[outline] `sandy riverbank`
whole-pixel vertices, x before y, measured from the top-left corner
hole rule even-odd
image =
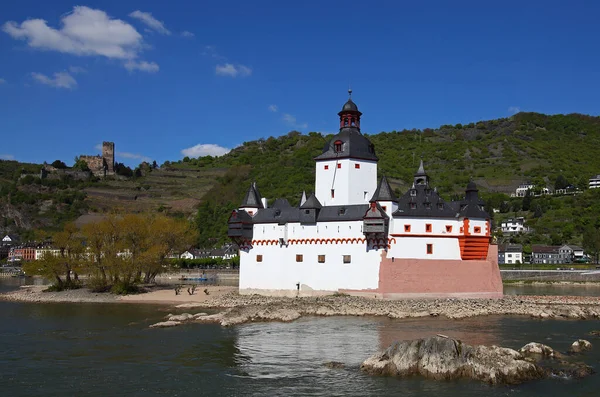
[[[400,318],[442,316],[454,319],[488,315],[524,315],[539,318],[595,319],[600,318],[600,297],[574,296],[507,296],[501,299],[412,299],[392,301],[352,296],[329,296],[294,298],[268,297],[256,295],[239,295],[234,287],[211,286],[198,289],[194,295],[189,295],[184,288],[178,296],[173,289],[157,289],[141,294],[121,297],[108,294],[92,293],[84,289],[59,292],[42,292],[44,286],[28,286],[16,291],[0,295],[0,299],[30,302],[80,302],[161,304],[174,306],[174,310],[192,312],[210,308],[222,309],[219,313],[208,316],[195,316],[191,312],[188,319],[183,321],[208,321],[220,323],[224,326],[256,321],[291,321],[303,316],[333,316],[340,315],[363,316],[384,316],[390,318]]]
[[[119,296],[108,293],[94,293],[84,288],[57,292],[43,292],[49,286],[41,285],[30,285],[23,286],[18,290],[0,294],[0,300],[18,301],[27,302],[51,302],[78,303],[82,302],[93,303],[140,303],[174,305],[174,304],[206,302],[228,293],[237,292],[237,287],[219,286],[207,286],[202,288],[198,288],[193,295],[189,295],[184,287],[181,291],[180,295],[175,295],[174,288],[169,288],[159,287],[151,289],[147,292],[139,294],[124,296]],[[204,293],[205,288],[208,294]]]

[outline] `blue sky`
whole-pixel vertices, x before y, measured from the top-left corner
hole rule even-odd
[[[600,103],[599,5],[591,1],[405,1],[226,1],[106,1],[21,0],[0,2],[0,158],[31,162],[63,160],[71,164],[76,154],[99,154],[97,147],[104,139],[116,142],[117,160],[133,166],[147,158],[161,163],[188,155],[220,154],[246,141],[285,134],[291,130],[330,132],[337,131],[337,113],[347,98],[348,85],[363,115],[362,130],[366,133],[428,127],[506,117],[520,110],[552,114],[577,112],[598,115]]]

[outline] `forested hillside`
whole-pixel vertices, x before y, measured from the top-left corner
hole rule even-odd
[[[472,177],[493,206],[499,206],[519,184],[528,180],[553,189],[558,179],[560,187],[572,184],[583,190],[590,176],[600,173],[600,118],[576,114],[548,116],[534,113],[521,113],[509,118],[455,126],[445,125],[437,129],[395,131],[369,135],[379,158],[379,175],[386,175],[398,193],[405,192],[422,157],[433,184],[446,199],[461,194]],[[199,209],[197,217],[202,244],[212,244],[224,239],[227,218],[232,210],[238,206],[251,181],[256,181],[263,196],[272,199],[279,197],[287,198],[292,204],[297,204],[303,190],[310,191],[314,189],[314,157],[319,154],[331,137],[312,132],[307,135],[292,132],[282,137],[248,142],[223,157],[192,160],[199,167],[226,167],[230,169],[206,195]],[[540,206],[542,211],[551,209],[548,203],[533,203],[531,211]],[[516,209],[516,205],[509,204],[509,209]]]
[[[521,183],[527,181],[552,189],[573,185],[585,191],[589,177],[600,173],[600,118],[576,114],[548,116],[534,113],[520,113],[512,117],[463,125],[445,125],[435,129],[395,131],[367,134],[374,144],[379,160],[379,176],[386,175],[398,194],[405,192],[422,158],[433,185],[447,200],[460,195],[471,177],[476,181],[490,208],[501,209],[502,213],[496,214],[496,222],[508,216],[526,216],[530,225],[536,228],[536,233],[523,238],[525,244],[558,241],[581,242],[584,229],[598,222],[597,193],[592,191],[573,196],[528,199],[526,204],[522,199],[510,199],[508,195]],[[200,231],[200,244],[210,246],[226,241],[226,221],[231,211],[239,205],[250,183],[255,180],[263,196],[272,200],[279,197],[287,198],[293,205],[298,204],[303,190],[309,192],[314,189],[314,158],[331,138],[315,132],[304,135],[296,131],[282,136],[248,142],[220,157],[185,158],[179,161],[166,162],[160,168],[137,172],[131,177],[77,182],[68,180],[46,181],[28,177],[21,178],[22,173],[37,173],[41,166],[0,160],[0,201],[3,230],[20,232],[33,228],[57,228],[66,220],[74,219],[83,212],[133,211],[161,211],[174,216],[194,217]]]

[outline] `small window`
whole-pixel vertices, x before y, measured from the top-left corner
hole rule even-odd
[[[426,246],[427,254],[433,254],[433,244],[427,244]]]
[[[325,263],[325,255],[318,255],[318,263]]]
[[[474,226],[474,232],[477,233],[481,233],[481,227],[476,226],[475,228]]]
[[[462,227],[460,227],[460,233],[464,233],[464,228]]]
[[[427,208],[428,210],[431,209],[431,203],[428,202],[424,205],[426,210]]]
[[[416,209],[417,207],[416,203],[410,203],[410,209]]]
[[[340,169],[342,165],[340,164],[342,163],[337,163],[337,168]]]
[[[306,209],[305,212],[305,214],[308,214],[306,215],[310,214],[310,210],[308,209]]]
[[[411,230],[411,225],[407,224],[405,224],[404,227],[404,231],[406,232],[410,232]]]
[[[450,225],[446,225],[446,232],[450,233],[451,231],[452,233],[452,226]]]
[[[355,169],[360,169],[360,164],[356,163],[355,165]]]
[[[438,203],[437,206],[439,210],[443,210],[444,208],[444,204],[442,203]]]
[[[335,196],[335,190],[333,189],[331,189],[331,198],[334,198]]]
[[[432,232],[432,225],[430,224],[426,224],[425,230],[427,231],[425,232]]]
[[[329,166],[328,165],[324,165],[324,169],[327,170],[329,169]]]
[[[301,254],[297,254],[296,257],[296,262],[303,262],[303,255]]]
[[[386,206],[382,206],[382,209],[385,213],[387,211],[387,207]]]
[[[346,211],[346,209],[344,208],[340,208],[338,211],[338,215],[344,215]]]
[[[248,211],[249,216],[250,215],[253,215],[253,211]]]
[[[413,190],[410,191],[410,195],[412,196],[416,196],[417,195],[417,191],[413,189]]]
[[[350,263],[351,263],[351,255],[343,255],[343,263],[347,264]]]
[[[263,255],[256,255],[256,262],[262,262],[263,260]]]
[[[335,152],[341,152],[342,150],[343,142],[338,140],[334,144],[334,148]],[[345,121],[347,126],[347,118]]]

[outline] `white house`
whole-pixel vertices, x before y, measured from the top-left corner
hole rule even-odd
[[[514,218],[510,218],[506,220],[501,222],[501,232],[508,234],[525,233],[529,232],[529,227],[525,226],[525,221],[524,217],[518,217]]]
[[[504,245],[500,245],[498,248],[498,264],[523,264],[523,252],[522,245],[518,244],[508,244]]]
[[[589,188],[591,189],[600,187],[600,174],[595,176],[594,176],[589,179]]]
[[[338,114],[340,118],[340,131],[324,147],[322,153],[315,158],[315,192],[295,207],[284,199],[278,199],[269,207],[254,183],[249,188],[240,207],[230,215],[228,234],[240,249],[240,293],[274,295],[320,295],[337,291],[380,297],[441,296],[502,297],[502,286],[497,263],[497,246],[490,246],[490,217],[485,211],[475,183],[469,182],[464,200],[446,203],[431,184],[422,162],[414,177],[413,185],[398,199],[384,176],[377,184],[377,158],[374,145],[360,132],[361,112],[350,98]]]

